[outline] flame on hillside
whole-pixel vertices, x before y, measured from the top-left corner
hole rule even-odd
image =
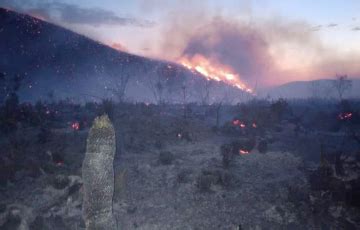
[[[31,12],[30,15],[31,16],[39,20],[43,21],[47,21],[47,20],[44,16],[40,14],[35,12]]]
[[[178,60],[180,64],[192,71],[196,71],[206,78],[207,80],[211,80],[220,81],[238,88],[249,93],[253,94],[253,90],[245,85],[240,79],[240,76],[236,73],[229,67],[219,63],[216,63],[199,54],[197,54],[192,57],[184,56]]]
[[[114,44],[113,42],[110,46],[114,49],[118,50],[119,51],[128,52],[127,48],[120,43],[116,42]]]

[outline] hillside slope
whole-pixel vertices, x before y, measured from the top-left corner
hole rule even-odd
[[[24,77],[23,83],[19,93],[21,99],[26,101],[45,100],[51,94],[57,99],[70,98],[75,101],[85,101],[111,97],[115,96],[113,91],[125,76],[130,77],[125,97],[129,100],[151,102],[158,101],[160,96],[163,101],[176,102],[183,102],[183,86],[186,86],[186,101],[200,101],[208,87],[209,83],[197,73],[193,73],[176,64],[142,57],[119,51],[80,35],[60,27],[26,15],[0,8],[0,72],[4,72],[9,77],[20,75]],[[242,92],[234,88],[218,82],[212,82],[211,97],[214,101],[223,99],[229,95],[236,99],[242,96]],[[159,97],[156,86],[159,82],[162,87]]]

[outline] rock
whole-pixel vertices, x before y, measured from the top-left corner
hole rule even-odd
[[[272,207],[265,211],[264,216],[267,221],[271,222],[280,226],[287,225],[292,225],[296,224],[297,219],[296,215],[292,212],[285,206],[272,206]]]
[[[62,217],[57,215],[58,216],[52,216],[45,218],[42,216],[38,216],[30,226],[29,230],[59,230],[68,229],[64,220]]]
[[[137,208],[136,206],[131,206],[127,208],[127,213],[132,214],[134,214],[136,212]]]
[[[178,173],[177,178],[177,182],[180,183],[188,183],[190,180],[191,170],[187,170],[186,169],[182,170]]]
[[[168,151],[162,151],[161,153],[160,151],[159,158],[159,162],[164,165],[168,165],[172,164],[172,163],[174,159],[174,157],[172,153]]]
[[[276,207],[278,206],[274,206],[269,209],[265,211],[265,217],[268,221],[277,223],[278,224],[282,224],[284,221],[283,216],[284,214],[280,207]]]
[[[70,179],[66,176],[62,175],[58,175],[54,177],[53,177],[51,181],[51,185],[56,189],[61,189],[59,190],[63,189],[69,185],[70,181]]]
[[[41,216],[37,216],[34,221],[30,224],[29,229],[32,230],[41,230],[46,229],[46,226],[44,218]]]
[[[34,214],[33,209],[30,208],[26,206],[17,204],[12,204],[7,206],[5,211],[4,212],[0,214],[0,229],[9,230],[27,230],[29,229],[29,225],[34,219]]]

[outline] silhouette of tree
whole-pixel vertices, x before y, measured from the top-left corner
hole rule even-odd
[[[346,75],[337,75],[335,80],[333,82],[333,86],[335,89],[339,97],[340,102],[342,100],[343,100],[344,95],[349,92],[352,86],[352,81],[348,79],[348,76]]]

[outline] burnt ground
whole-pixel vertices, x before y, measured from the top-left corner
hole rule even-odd
[[[115,183],[114,212],[121,229],[308,229],[357,229],[360,225],[359,209],[350,202],[346,188],[342,186],[347,181],[355,181],[359,175],[360,163],[352,156],[348,156],[344,164],[345,175],[343,177],[321,174],[326,167],[333,168],[330,164],[320,164],[315,161],[307,161],[306,157],[309,153],[299,154],[299,149],[315,154],[318,149],[312,146],[317,134],[313,132],[296,133],[291,122],[284,121],[279,123],[276,129],[266,129],[257,134],[247,131],[231,134],[214,128],[214,118],[205,119],[201,116],[190,116],[185,119],[178,113],[168,110],[154,111],[145,108],[145,112],[137,109],[115,111],[112,117],[117,133],[117,155],[114,163],[115,171]],[[81,214],[82,197],[81,176],[81,165],[85,150],[85,142],[89,126],[76,132],[70,128],[52,128],[50,141],[41,144],[35,141],[37,133],[34,129],[18,130],[26,145],[15,150],[41,156],[41,164],[28,161],[28,165],[17,170],[14,178],[2,186],[0,193],[0,223],[1,229],[46,229],[85,229]],[[234,154],[225,166],[221,148],[225,144],[232,146],[235,140],[256,140],[247,154]],[[259,140],[267,140],[267,150],[259,152]],[[327,187],[314,188],[318,185],[325,184],[324,180],[336,181]],[[6,142],[1,144],[6,147]]]

